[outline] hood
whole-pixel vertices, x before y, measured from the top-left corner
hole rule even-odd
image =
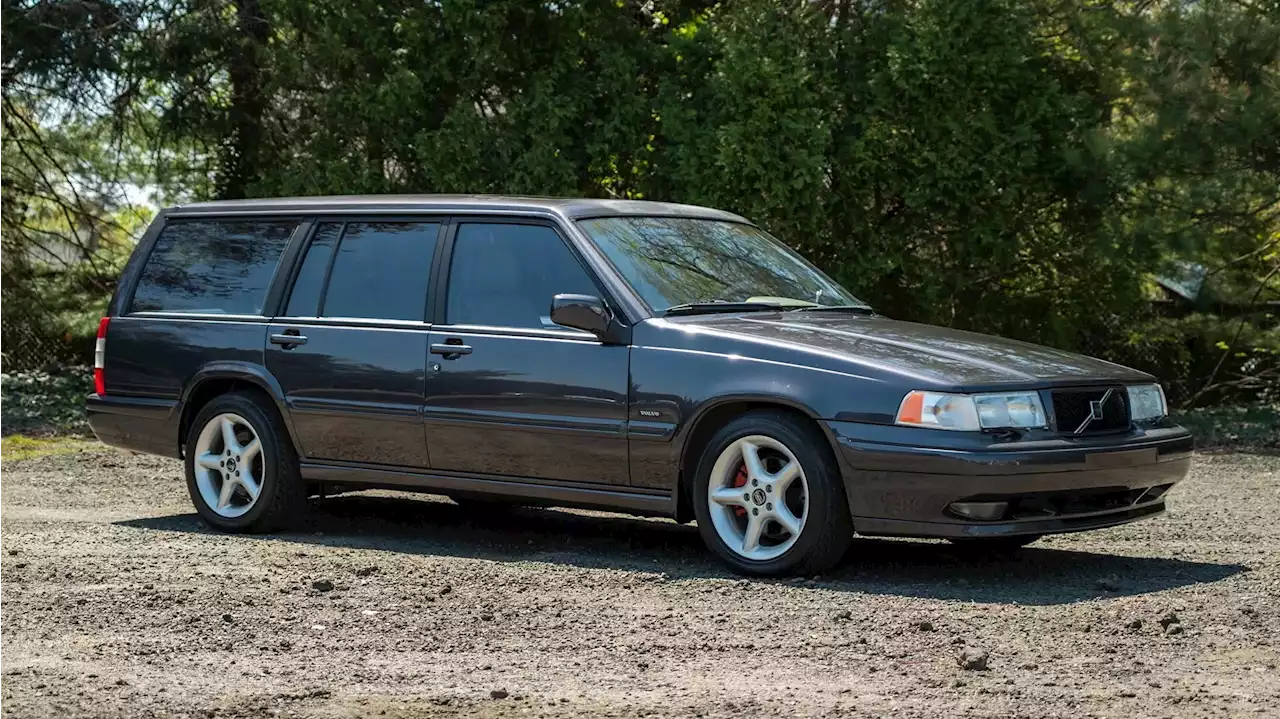
[[[1150,375],[1099,359],[1039,345],[972,332],[893,320],[878,316],[851,315],[834,312],[791,312],[724,315],[698,315],[678,319],[681,325],[695,324],[701,329],[776,345],[810,350],[878,370],[912,377],[935,384],[958,387],[1021,383],[1074,383],[1096,381],[1153,381]]]

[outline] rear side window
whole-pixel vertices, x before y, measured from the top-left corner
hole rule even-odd
[[[317,228],[294,284],[286,312],[287,316],[300,317],[318,316],[319,302],[334,250],[341,235],[342,224],[324,223]]]
[[[288,315],[423,321],[424,317],[430,271],[440,228],[440,223],[418,222],[353,222],[349,223],[320,223],[303,262],[288,304]]]
[[[561,328],[548,317],[553,297],[561,293],[600,295],[599,291],[585,270],[555,231],[548,227],[535,225],[466,223],[459,226],[452,253],[446,314],[448,323],[527,328]]]
[[[291,220],[204,220],[169,222],[162,230],[143,268],[132,302],[131,311],[164,311],[190,313],[234,314],[260,314],[271,282],[282,254],[298,222]]]

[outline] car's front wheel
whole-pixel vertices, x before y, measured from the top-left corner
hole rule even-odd
[[[841,559],[852,538],[853,530],[839,470],[829,446],[819,431],[804,420],[784,412],[764,411],[748,413],[727,424],[711,438],[700,462],[692,497],[700,533],[708,547],[739,573],[766,576],[827,571]]]
[[[296,453],[275,409],[254,396],[234,393],[215,398],[202,408],[191,425],[185,449],[185,464],[188,490],[197,511],[206,522],[221,530],[259,532],[277,529],[299,514],[305,502],[305,488],[300,478]]]

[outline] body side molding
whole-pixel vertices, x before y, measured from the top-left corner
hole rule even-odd
[[[674,495],[667,491],[637,489],[611,485],[590,485],[583,483],[440,471],[419,472],[363,464],[303,462],[300,467],[304,479],[326,482],[445,493],[452,491],[486,494],[547,502],[559,506],[572,506],[630,512],[647,515],[671,517],[675,510]]]

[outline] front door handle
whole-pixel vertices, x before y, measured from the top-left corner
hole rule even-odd
[[[440,343],[430,345],[430,353],[441,355],[446,359],[455,359],[463,355],[472,354],[472,346],[461,344]]]
[[[290,349],[294,346],[299,345],[306,344],[308,337],[300,335],[296,330],[289,330],[284,333],[272,334],[269,337],[269,341],[273,344],[280,345],[286,349]]]

